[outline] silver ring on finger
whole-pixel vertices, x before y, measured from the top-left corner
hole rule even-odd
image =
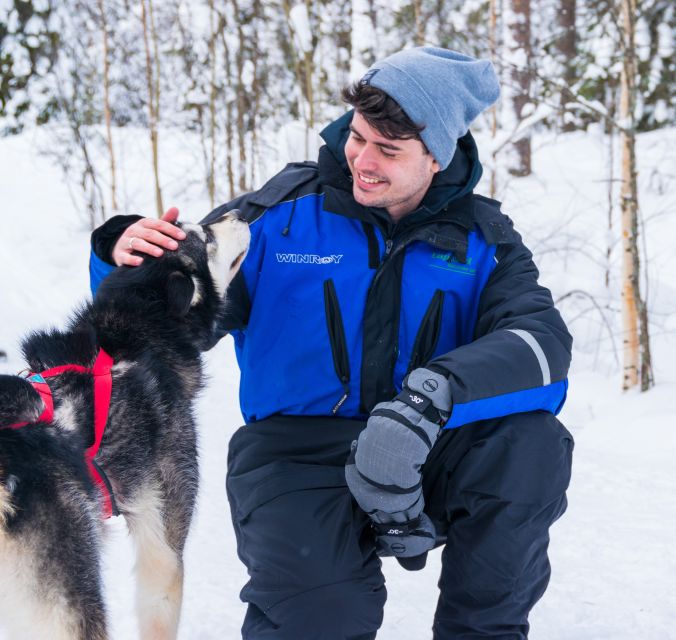
[[[131,251],[133,251],[133,243],[139,238],[135,237],[133,237],[129,239],[128,244],[128,249]]]

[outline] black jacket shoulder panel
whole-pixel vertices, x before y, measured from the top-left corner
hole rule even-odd
[[[485,238],[488,243],[496,245],[505,244],[513,244],[521,241],[519,234],[515,231],[511,219],[500,211],[501,202],[475,194],[475,207],[474,211],[476,222]]]
[[[312,181],[318,177],[317,163],[310,161],[290,163],[280,172],[265,183],[259,190],[243,194],[218,207],[208,214],[200,223],[207,224],[218,218],[225,213],[234,209],[240,209],[250,224],[256,221],[267,209],[288,199],[302,195],[313,190],[315,186]]]
[[[252,193],[250,198],[250,202],[268,208],[294,196],[294,192],[298,190],[318,176],[318,166],[316,162],[310,161],[295,163],[290,163],[257,191]]]

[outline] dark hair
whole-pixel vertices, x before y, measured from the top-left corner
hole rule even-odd
[[[397,102],[382,90],[356,80],[353,84],[343,87],[341,94],[342,99],[362,115],[370,126],[377,130],[380,134],[389,139],[418,139],[423,145],[425,153],[430,153],[419,135],[426,125],[419,125],[412,121]]]

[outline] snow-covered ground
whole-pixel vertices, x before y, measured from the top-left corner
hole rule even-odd
[[[676,271],[675,130],[640,136],[639,171],[649,264],[653,349],[657,386],[647,394],[620,393],[620,377],[614,351],[622,352],[618,321],[611,311],[619,306],[616,245],[610,258],[614,266],[608,290],[604,284],[605,246],[619,231],[607,231],[607,173],[603,138],[594,132],[538,141],[535,157],[536,176],[501,185],[506,209],[535,251],[544,281],[558,298],[574,290],[582,291],[563,300],[560,306],[577,340],[568,402],[561,418],[577,439],[568,513],[552,528],[551,557],[553,568],[551,586],[531,616],[533,640],[676,640],[676,554],[673,541],[676,528],[676,444],[674,400],[676,396],[676,293],[672,278]],[[44,133],[28,132],[19,137],[0,140],[0,221],[0,348],[9,354],[0,369],[5,374],[22,369],[17,342],[28,329],[62,324],[72,308],[88,296],[88,221],[76,212],[60,172],[35,150],[49,145]],[[244,608],[237,595],[247,576],[238,560],[223,486],[228,437],[241,422],[237,399],[238,374],[229,338],[206,357],[210,383],[198,402],[202,482],[197,514],[187,547],[185,600],[180,637],[186,640],[237,639]],[[422,573],[405,573],[395,562],[385,561],[389,595],[381,637],[387,640],[424,640],[431,637],[429,630],[436,601],[440,556],[437,550]],[[123,521],[115,518],[107,524],[106,580],[113,640],[137,640],[133,611],[132,552]],[[196,186],[198,177],[176,163],[188,155],[183,139],[165,147],[166,204],[177,204],[188,219],[198,220],[209,208]],[[117,133],[126,143],[121,182],[127,211],[153,211],[150,175],[136,150],[143,146],[131,133]]]

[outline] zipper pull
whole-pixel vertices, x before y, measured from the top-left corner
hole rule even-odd
[[[393,246],[393,240],[389,238],[385,240],[385,257],[389,256]]]
[[[342,380],[344,387],[344,394],[334,406],[332,409],[332,414],[335,415],[347,399],[349,395],[349,385],[347,379]]]

